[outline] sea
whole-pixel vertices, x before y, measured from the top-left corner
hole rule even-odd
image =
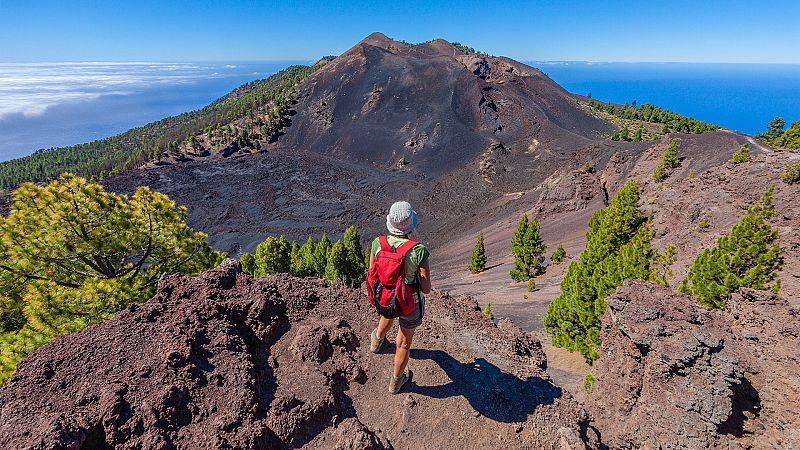
[[[693,118],[752,135],[765,129],[766,124],[776,116],[781,116],[789,123],[800,120],[800,65],[773,64],[629,63],[555,62],[532,61],[526,63],[540,69],[570,92],[585,95],[591,95],[594,99],[622,104],[636,100],[637,104],[651,103]]]
[[[203,107],[241,84],[266,77],[292,64],[307,64],[311,61],[272,61],[268,62],[180,63],[148,62],[0,63],[0,161],[21,157],[38,149],[78,144],[110,136],[173,115]],[[774,116],[781,116],[789,122],[800,120],[800,65],[756,64],[613,63],[533,61],[527,63],[540,69],[570,92],[587,95],[601,101],[651,103],[691,117],[750,134],[758,133]]]

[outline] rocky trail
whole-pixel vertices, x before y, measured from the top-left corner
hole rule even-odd
[[[157,295],[145,304],[135,305],[106,322],[52,341],[24,360],[8,386],[0,390],[0,445],[4,448],[285,448],[356,449],[379,448],[582,448],[584,441],[594,442],[587,415],[571,397],[551,382],[545,371],[546,359],[538,341],[507,321],[497,324],[482,316],[473,300],[446,296],[432,296],[411,357],[412,382],[397,396],[386,393],[394,345],[387,345],[379,355],[368,352],[365,343],[377,317],[362,292],[327,287],[322,281],[279,276],[256,280],[240,273],[236,261],[227,260],[219,268],[195,278],[168,276],[161,280]]]
[[[307,448],[311,449],[536,448],[569,449],[600,448],[796,448],[800,443],[795,412],[800,405],[800,380],[796,374],[800,314],[785,299],[761,292],[742,290],[724,312],[710,312],[664,287],[640,283],[628,284],[609,300],[609,309],[603,320],[601,358],[594,371],[597,381],[582,404],[550,378],[541,342],[507,320],[495,322],[483,316],[473,298],[436,294],[429,296],[425,320],[418,330],[411,356],[412,381],[396,396],[386,392],[394,345],[387,343],[379,354],[369,353],[367,342],[377,316],[362,292],[327,285],[321,280],[275,276],[256,280],[241,273],[238,262],[229,259],[216,269],[195,277],[165,276],[154,298],[130,307],[107,321],[52,341],[23,360],[8,386],[0,389],[0,444],[3,448],[69,449],[144,448]]]

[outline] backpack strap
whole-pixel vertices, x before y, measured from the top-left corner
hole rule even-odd
[[[398,256],[405,257],[406,254],[414,247],[420,243],[417,242],[412,240],[408,240],[396,249]]]
[[[412,240],[408,240],[398,247],[396,248],[391,246],[388,242],[388,237],[382,234],[379,238],[380,247],[380,251],[394,253],[399,257],[403,257],[415,246],[420,243]]]
[[[392,246],[388,243],[388,239],[386,235],[381,235],[379,238],[380,250],[386,252],[392,252]]]

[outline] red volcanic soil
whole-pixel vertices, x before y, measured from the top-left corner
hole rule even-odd
[[[327,449],[422,448],[584,448],[584,442],[596,446],[596,434],[588,428],[587,415],[571,396],[553,384],[545,372],[546,360],[538,341],[507,321],[496,324],[483,316],[471,299],[431,295],[426,319],[419,329],[410,363],[413,379],[398,396],[387,393],[394,346],[388,343],[379,355],[368,352],[369,334],[377,319],[363,292],[329,287],[322,281],[279,276],[256,280],[240,273],[238,262],[228,259],[218,268],[195,278],[168,275],[160,281],[157,294],[147,302],[133,306],[105,322],[52,341],[22,361],[8,386],[0,389],[0,444],[4,448],[312,448]]]

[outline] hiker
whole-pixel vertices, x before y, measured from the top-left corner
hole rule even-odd
[[[417,214],[407,201],[398,201],[392,205],[387,216],[388,235],[375,238],[372,242],[367,279],[370,300],[375,305],[380,317],[377,327],[371,333],[370,351],[378,353],[388,333],[393,326],[394,318],[399,318],[399,330],[397,334],[393,373],[390,378],[389,389],[390,394],[397,394],[405,383],[410,379],[410,372],[406,370],[415,328],[420,325],[424,315],[424,294],[428,294],[431,289],[429,263],[429,251],[423,244],[410,240],[408,236],[417,225]]]

